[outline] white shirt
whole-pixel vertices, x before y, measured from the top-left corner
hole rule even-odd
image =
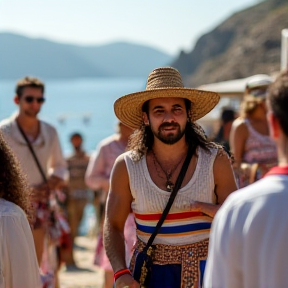
[[[43,170],[47,177],[54,175],[64,180],[68,178],[67,164],[63,156],[57,133],[54,127],[43,121],[40,121],[40,132],[36,140],[32,143],[31,143]],[[20,132],[16,122],[16,115],[13,116],[0,122],[0,128],[6,141],[20,162],[22,168],[28,177],[28,181],[31,186],[35,186],[43,183],[43,179],[25,140]]]
[[[42,287],[36,254],[31,229],[28,223],[26,216],[21,208],[15,204],[0,198],[0,288],[38,288]]]
[[[288,225],[287,221],[288,217],[288,176],[284,175],[270,175],[249,186],[231,194],[227,199],[216,215],[213,222],[210,238],[209,250],[207,264],[204,279],[204,288],[284,288],[288,287]]]

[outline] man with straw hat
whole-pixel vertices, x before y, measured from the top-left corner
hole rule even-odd
[[[195,122],[215,107],[219,100],[218,93],[184,88],[180,74],[175,68],[166,67],[153,70],[148,77],[146,90],[121,97],[114,104],[115,114],[122,123],[136,130],[130,140],[130,151],[118,156],[112,172],[110,189],[107,202],[104,237],[106,251],[113,268],[116,287],[200,287],[203,269],[207,255],[209,232],[212,220],[219,207],[230,193],[237,190],[229,158],[222,147],[207,141],[202,129]],[[126,266],[123,233],[124,222],[132,208],[137,226],[137,241],[129,270]]]

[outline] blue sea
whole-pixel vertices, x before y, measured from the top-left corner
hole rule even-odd
[[[45,95],[46,101],[43,105],[39,117],[56,127],[59,135],[62,148],[65,156],[69,155],[73,151],[69,142],[69,136],[74,132],[80,132],[84,137],[84,148],[89,153],[95,149],[99,141],[115,132],[117,121],[113,109],[113,103],[117,98],[126,94],[142,90],[146,87],[146,78],[97,78],[93,79],[56,80],[51,80],[45,81],[46,88]],[[2,120],[17,111],[17,105],[13,103],[15,85],[16,81],[2,81],[0,83],[0,119]]]
[[[64,80],[51,80],[45,81],[45,95],[46,101],[43,105],[39,117],[51,124],[57,129],[64,154],[66,157],[73,151],[69,141],[70,135],[75,132],[81,133],[84,137],[84,148],[88,153],[92,152],[103,138],[107,137],[116,131],[117,120],[114,114],[113,104],[116,99],[126,94],[139,91],[144,90],[146,85],[146,78],[128,78],[97,78]],[[0,83],[0,121],[17,111],[18,107],[13,101],[15,85],[16,81],[2,81]],[[208,115],[210,124],[212,119],[218,119],[220,112],[220,108],[225,105],[229,104],[229,100],[222,98],[217,106]],[[207,135],[211,135],[213,128],[211,124],[207,125],[207,118],[204,118],[199,121],[206,131]]]
[[[46,88],[45,95],[46,101],[43,105],[39,117],[51,124],[57,129],[64,155],[67,156],[73,151],[69,141],[70,135],[75,132],[81,133],[84,137],[84,149],[90,154],[96,147],[99,141],[115,132],[116,128],[117,122],[113,109],[113,104],[116,99],[126,94],[143,90],[145,89],[146,82],[146,78],[92,78],[88,79],[58,80],[51,80],[45,81]],[[0,83],[0,120],[8,117],[19,109],[13,101],[15,85],[16,81],[2,81]],[[90,222],[95,220],[95,213],[93,205],[90,202],[85,209],[84,216],[80,228],[80,234],[85,234],[89,230],[89,226],[94,226]],[[214,118],[219,116],[219,109],[216,108],[211,115]],[[201,125],[206,126],[204,121]]]

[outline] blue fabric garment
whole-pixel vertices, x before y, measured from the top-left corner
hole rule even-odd
[[[150,283],[149,288],[181,288],[181,266],[180,264],[176,264],[162,265],[153,264],[152,267],[152,271]]]
[[[200,287],[204,286],[203,285],[204,273],[206,265],[207,260],[201,260],[199,261],[200,263],[199,262],[200,270],[200,277],[199,275],[200,279]]]
[[[200,223],[188,224],[179,226],[165,227],[161,227],[158,233],[161,234],[172,234],[183,233],[187,232],[203,230],[210,229],[211,227],[211,223],[209,222],[202,222],[204,223]],[[143,232],[148,233],[153,233],[155,229],[155,227],[151,226],[147,226],[139,224],[137,224],[137,229]]]

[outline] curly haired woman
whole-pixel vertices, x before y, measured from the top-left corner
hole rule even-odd
[[[30,190],[28,185],[15,157],[0,133],[0,240],[0,288],[7,288],[32,287],[38,288],[42,286],[31,229],[28,221],[32,220],[29,197]]]

